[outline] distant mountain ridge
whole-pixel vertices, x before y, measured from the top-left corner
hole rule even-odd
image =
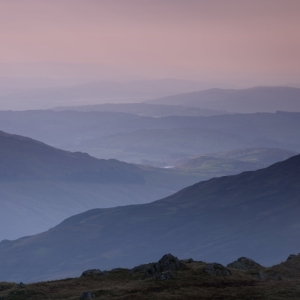
[[[208,153],[229,151],[241,148],[260,147],[277,148],[300,152],[300,131],[294,129],[300,128],[300,113],[290,113],[284,112],[248,114],[229,114],[206,117],[173,116],[156,118],[140,116],[132,114],[95,111],[91,112],[58,111],[0,111],[0,128],[4,131],[30,137],[64,150],[85,152],[95,157],[108,159],[112,158],[133,163],[139,163],[143,160],[156,161],[168,161]]]
[[[300,112],[300,88],[288,87],[253,87],[255,88],[242,89],[238,90],[232,89],[211,89],[195,92],[176,95],[153,100],[147,100],[146,103],[159,104],[179,105],[210,109],[224,110],[229,112],[240,113],[272,112],[280,111]]]
[[[202,109],[194,107],[187,107],[180,105],[164,105],[160,104],[138,103],[107,103],[106,104],[75,106],[56,107],[52,109],[55,111],[62,111],[67,110],[87,112],[92,111],[98,111],[119,112],[135,114],[143,116],[157,117],[174,116],[205,116],[220,115],[228,113],[224,111],[206,109]]]
[[[106,103],[117,103],[140,102],[145,100],[179,93],[199,90],[203,85],[197,82],[170,78],[155,80],[144,80],[124,81],[120,82],[116,81],[91,81],[76,79],[65,80],[61,79],[31,78],[0,78],[0,109],[7,110],[49,109],[54,106],[61,105],[67,106],[72,105],[78,105]]]
[[[202,260],[228,263],[243,255],[250,257],[264,265],[270,265],[285,258],[290,253],[300,248],[299,218],[300,204],[300,154],[264,169],[208,180],[186,188],[173,195],[158,201],[148,204],[119,207],[107,209],[94,209],[67,219],[57,226],[44,233],[10,242],[4,241],[0,243],[0,268],[3,272],[0,280],[18,281],[23,280],[38,280],[77,275],[82,269],[93,268],[98,265],[105,269],[117,267],[130,267],[151,260],[171,251],[178,257],[191,257]]]

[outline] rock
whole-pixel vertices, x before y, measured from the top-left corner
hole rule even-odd
[[[91,269],[84,271],[81,276],[90,276],[97,275],[101,275],[104,273],[99,269]]]
[[[153,277],[157,279],[165,278],[161,280],[163,280],[170,279],[174,277],[169,274],[162,274],[165,272],[173,271],[178,270],[182,268],[186,265],[182,262],[176,257],[171,254],[165,254],[157,263],[151,264],[150,268],[147,269],[142,279]]]
[[[228,276],[232,274],[231,271],[226,268],[222,265],[218,263],[210,263],[212,264],[207,264],[204,269],[205,272],[210,275],[215,276]]]
[[[259,271],[255,273],[251,273],[251,275],[255,278],[256,278],[260,280],[267,280],[267,277],[263,272]]]
[[[288,258],[287,257],[287,261],[294,259],[297,255],[294,254],[290,254]]]
[[[282,278],[277,274],[272,274],[270,277],[271,279],[276,280],[282,280]]]
[[[93,299],[95,296],[92,292],[88,291],[86,292],[85,292],[81,295],[80,300],[84,300]]]
[[[152,267],[153,264],[144,264],[137,266],[131,269],[130,270],[131,273],[139,272],[144,271],[144,272],[148,270],[148,269]]]
[[[176,257],[171,254],[166,254],[160,259],[156,265],[155,265],[157,270],[164,271],[174,270],[178,270],[184,267],[185,265]]]
[[[169,280],[175,277],[175,276],[174,272],[170,271],[166,271],[164,272],[158,273],[155,275],[155,279],[160,280]]]
[[[245,257],[242,257],[238,259],[238,260],[231,263],[227,265],[227,267],[236,269],[247,270],[247,271],[252,270],[256,270],[262,268],[262,266],[254,261],[250,259]]]
[[[191,258],[190,258],[186,260],[187,263],[191,263],[196,262]]]

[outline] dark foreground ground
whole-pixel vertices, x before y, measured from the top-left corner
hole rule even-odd
[[[191,260],[165,261],[161,260],[155,264],[143,265],[133,269],[116,269],[106,272],[95,271],[100,274],[83,276],[77,278],[28,284],[0,283],[0,300],[27,299],[75,299],[79,300],[92,299],[273,299],[300,299],[300,254],[278,265],[269,268],[265,268],[258,265],[250,266],[250,270],[231,268],[215,264],[208,264]],[[172,277],[167,279],[164,277]]]

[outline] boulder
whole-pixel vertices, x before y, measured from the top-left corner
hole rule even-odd
[[[163,273],[166,272],[175,271],[184,268],[185,264],[182,262],[176,257],[171,254],[165,254],[157,263],[151,264],[151,265],[146,271],[142,279],[151,277],[164,280],[173,278],[175,276],[173,272],[169,273]]]
[[[250,274],[255,278],[261,280],[267,280],[267,277],[263,272],[259,271],[258,272],[252,273]]]
[[[81,295],[80,300],[84,300],[93,299],[95,296],[92,292],[88,291],[86,292],[85,292]]]
[[[101,275],[104,273],[99,269],[91,269],[84,271],[81,276],[90,276],[97,275]]]
[[[152,267],[153,264],[143,264],[138,266],[137,266],[129,270],[132,273],[139,272],[143,271],[144,272],[148,270],[148,269]]]
[[[158,273],[155,275],[155,279],[160,280],[169,280],[175,277],[175,276],[174,272],[170,271],[166,271],[164,272]]]
[[[205,273],[206,273],[213,276],[230,276],[232,274],[231,271],[226,268],[222,265],[218,263],[210,263],[212,264],[207,264],[204,269]]]
[[[240,257],[238,260],[231,263],[226,266],[229,268],[231,268],[245,270],[249,271],[252,270],[256,270],[262,268],[262,266],[251,259],[244,257]]]

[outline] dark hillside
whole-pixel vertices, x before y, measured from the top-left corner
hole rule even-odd
[[[71,217],[52,229],[41,234],[10,242],[0,242],[0,267],[3,271],[1,280],[37,280],[75,275],[81,270],[99,266],[106,269],[117,267],[131,267],[146,261],[151,261],[165,253],[171,252],[180,257],[190,257],[207,261],[218,261],[228,263],[241,256],[251,257],[266,266],[281,260],[290,253],[300,248],[299,220],[300,204],[300,154],[287,160],[261,170],[213,179],[190,186],[171,196],[149,204],[129,206],[106,209],[96,209]]]

